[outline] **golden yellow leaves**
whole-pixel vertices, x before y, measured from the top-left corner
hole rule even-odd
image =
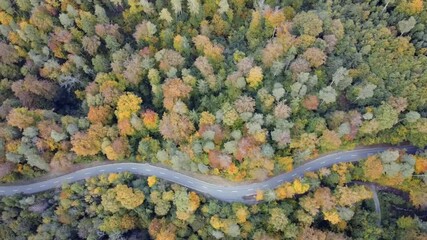
[[[310,185],[306,183],[302,183],[299,179],[295,179],[292,183],[288,182],[285,183],[281,185],[275,189],[276,197],[279,201],[280,200],[287,198],[291,198],[296,194],[302,194],[306,193],[309,189]]]
[[[7,26],[13,21],[13,17],[5,12],[4,11],[0,11],[0,24],[3,25]]]
[[[332,210],[328,211],[324,211],[323,213],[325,221],[326,220],[335,225],[336,224],[338,224],[341,220],[339,215],[337,211],[335,210]]]
[[[146,112],[142,114],[143,123],[145,127],[149,130],[154,130],[158,128],[159,118],[157,113],[151,110],[147,110]]]
[[[112,142],[108,141],[104,141],[102,145],[102,150],[109,160],[119,160],[124,158],[128,156],[129,152],[129,144],[127,138],[121,137],[119,137]]]
[[[118,181],[119,175],[117,173],[110,173],[108,176],[108,182],[110,183],[114,183],[117,179]]]
[[[200,117],[199,124],[200,125],[210,125],[215,123],[215,116],[212,114],[206,111],[202,112]]]
[[[192,212],[196,211],[197,209],[200,205],[200,199],[198,195],[194,192],[190,192],[189,195],[189,210]]]
[[[256,66],[256,67],[251,68],[251,71],[250,69],[247,79],[246,77],[246,82],[248,83],[251,88],[256,88],[259,86],[263,79],[263,72],[261,67]]]
[[[210,223],[213,228],[218,230],[219,229],[222,227],[223,227],[223,223],[221,219],[216,215],[215,215],[211,217],[210,222]]]
[[[425,158],[418,156],[417,158],[416,156],[415,171],[417,174],[421,174],[427,172],[427,158]]]
[[[157,181],[157,177],[155,176],[150,176],[147,178],[148,186],[151,187],[155,185]]]
[[[255,197],[256,201],[262,201],[264,198],[264,192],[261,190],[257,190],[256,195]]]
[[[106,129],[99,124],[93,124],[95,125],[91,125],[87,133],[79,132],[74,135],[71,140],[72,146],[72,150],[78,155],[82,156],[86,156],[95,155],[100,152],[101,148],[101,141],[103,137],[104,137],[106,133]]]
[[[140,109],[141,107],[142,99],[134,94],[128,92],[127,94],[121,95],[118,101],[117,105],[117,109],[115,113],[119,121],[125,119],[130,119],[133,113],[137,113]]]
[[[363,166],[364,174],[367,180],[372,181],[378,179],[382,176],[383,172],[383,166],[381,160],[376,156],[369,156],[365,162],[364,161]]]
[[[409,15],[414,15],[422,12],[423,8],[423,0],[403,0],[405,1],[401,1],[397,8],[398,10],[405,13]]]
[[[139,190],[133,189],[128,187],[128,186],[122,184],[118,184],[114,189],[116,193],[116,200],[120,202],[123,207],[127,209],[133,209],[139,206],[143,203],[145,199],[145,195]]]
[[[236,218],[238,223],[241,224],[247,221],[247,219],[249,215],[249,210],[248,212],[247,207],[241,207],[236,211],[235,215],[236,213]]]
[[[302,183],[299,179],[295,179],[297,180],[294,180],[293,184],[292,184],[296,194],[302,194],[308,191],[310,186],[308,185],[310,184]]]
[[[279,165],[285,172],[289,172],[293,170],[293,158],[289,156],[285,157],[281,157],[277,158],[277,161]]]

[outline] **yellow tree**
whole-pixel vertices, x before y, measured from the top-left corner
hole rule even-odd
[[[323,131],[322,136],[319,140],[319,144],[323,151],[330,151],[337,150],[341,145],[341,140],[339,136],[335,131],[326,129],[326,130]]]
[[[415,168],[415,172],[418,174],[422,174],[427,172],[427,158],[421,157],[422,156],[417,156],[416,159]]]
[[[310,186],[308,185],[310,184],[302,183],[301,182],[299,179],[295,179],[292,184],[296,194],[302,194],[308,191]]]
[[[293,158],[291,156],[287,156],[285,157],[278,157],[277,160],[278,163],[281,168],[282,169],[286,172],[289,172],[293,170]]]
[[[236,209],[238,210],[235,211],[236,219],[237,219],[237,223],[241,224],[246,222],[249,215],[249,212],[247,207],[246,206],[242,206]]]
[[[338,201],[336,202],[341,206],[351,206],[355,203],[366,199],[371,199],[372,197],[372,192],[369,190],[364,186],[360,186],[346,187],[338,186],[335,195]]]
[[[224,225],[222,219],[220,219],[218,215],[215,215],[210,218],[210,223],[213,228],[218,230],[219,229],[223,227]]]
[[[256,67],[251,68],[248,75],[246,79],[246,81],[252,89],[253,88],[257,88],[261,83],[263,79],[263,72],[261,67],[256,66]]]
[[[257,190],[256,195],[255,197],[256,201],[262,201],[264,198],[264,192],[261,190]]]
[[[90,127],[87,133],[79,132],[72,136],[71,141],[72,146],[72,150],[78,155],[83,156],[88,156],[95,155],[101,151],[101,146],[103,138],[106,134],[107,129],[100,124],[94,124],[90,126]]]
[[[155,176],[150,176],[147,178],[148,186],[151,187],[155,185],[157,181],[157,177]]]
[[[409,15],[414,15],[422,12],[423,10],[423,0],[404,0],[400,2],[401,3],[397,6],[397,10],[401,12],[405,13]]]
[[[364,162],[362,166],[363,167],[364,175],[368,181],[373,181],[378,179],[382,176],[383,172],[383,166],[381,160],[376,156],[369,156]]]
[[[327,211],[323,211],[324,219],[335,225],[336,224],[338,224],[341,220],[339,215],[337,211],[335,209],[333,210]]]
[[[129,92],[128,93],[121,95],[117,103],[117,108],[115,112],[116,116],[119,121],[125,119],[130,119],[133,113],[137,113],[140,109],[141,107],[142,99],[134,94]]]
[[[116,193],[116,200],[121,203],[122,206],[127,209],[133,209],[139,206],[144,202],[145,198],[145,196],[143,192],[139,190],[134,190],[125,185],[121,184],[118,184],[114,189]]]
[[[102,150],[106,155],[109,160],[118,160],[123,159],[128,156],[128,155],[130,151],[130,147],[127,138],[123,137],[118,137],[120,138],[116,138],[113,142],[106,141],[102,144],[103,146]]]

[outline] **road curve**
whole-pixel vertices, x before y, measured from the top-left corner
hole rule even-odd
[[[368,185],[371,190],[373,194],[373,198],[375,207],[375,210],[378,216],[377,222],[377,226],[380,227],[381,225],[381,216],[382,218],[380,202],[378,196],[375,184],[372,184],[372,183]]]
[[[328,167],[336,163],[343,162],[355,162],[377,153],[384,151],[390,148],[406,149],[407,153],[412,153],[416,152],[417,148],[412,146],[386,146],[382,147],[369,147],[348,151],[343,151],[334,153],[320,157],[296,168],[290,172],[281,174],[264,181],[255,183],[233,186],[223,186],[210,183],[167,169],[145,163],[117,163],[91,167],[87,168],[55,178],[25,185],[18,185],[0,186],[0,196],[12,195],[18,193],[31,194],[59,187],[64,183],[71,183],[101,174],[127,171],[135,174],[149,176],[154,175],[165,180],[176,183],[226,202],[234,202],[253,203],[254,200],[246,200],[242,197],[255,194],[258,189],[264,190],[268,189],[272,189],[284,182],[291,181],[296,178],[302,177],[305,172],[314,171],[324,167]]]

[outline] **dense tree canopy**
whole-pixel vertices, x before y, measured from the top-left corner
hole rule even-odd
[[[154,176],[140,177],[126,173],[115,173],[105,174],[72,184],[65,184],[59,189],[34,195],[19,195],[1,198],[0,203],[1,222],[0,235],[5,240],[23,237],[30,239],[96,239],[100,238],[121,239],[226,239],[234,238],[245,239],[318,239],[314,236],[324,239],[423,239],[427,237],[425,212],[427,208],[425,191],[427,177],[422,181],[413,176],[399,182],[389,177],[386,169],[380,166],[394,162],[398,164],[421,164],[427,157],[426,153],[412,155],[391,151],[387,151],[381,154],[372,156],[356,165],[340,164],[314,172],[306,173],[304,177],[279,185],[276,189],[263,191],[259,189],[256,197],[260,202],[250,205],[220,202],[203,194],[163,180]],[[381,184],[379,195],[382,212],[381,226],[377,225],[378,216],[373,205],[373,192],[362,180],[374,184]],[[379,167],[374,178],[369,165],[374,163]],[[396,174],[404,175],[407,169],[399,168]],[[333,174],[339,177],[334,184],[330,185]],[[343,180],[339,180],[340,176],[345,176]],[[418,173],[424,170],[417,168]]]
[[[223,0],[219,1],[183,0],[165,1],[48,1],[4,0],[0,6],[0,118],[1,124],[0,142],[5,150],[0,151],[0,161],[11,169],[9,179],[39,175],[44,172],[61,170],[55,164],[60,155],[72,151],[67,155],[68,169],[74,163],[92,161],[104,158],[111,160],[133,160],[157,162],[180,169],[221,175],[233,180],[262,179],[276,173],[275,169],[289,169],[278,160],[292,157],[296,166],[320,153],[361,144],[410,142],[418,146],[427,145],[426,115],[427,95],[426,47],[424,29],[427,20],[423,2],[412,0],[354,2],[272,1]],[[29,171],[23,172],[9,162],[23,164]]]
[[[70,171],[80,164],[101,161],[130,161],[155,163],[181,171],[220,176],[233,181],[263,180],[283,172],[288,172],[323,153],[352,148],[358,145],[410,143],[421,148],[427,145],[427,12],[423,0],[316,1],[310,0],[283,1],[265,0],[92,0],[0,0],[0,181],[7,182]],[[425,176],[427,169],[426,154],[412,155],[391,149],[379,155],[372,156],[358,164],[340,163],[266,191],[258,190],[255,199],[270,202],[252,206],[221,203],[179,186],[167,184],[154,177],[138,179],[127,174],[103,176],[37,196],[15,196],[1,200],[0,239],[62,239],[135,238],[176,239],[220,238],[273,239],[403,239],[407,236],[425,238],[425,222],[412,215],[394,214],[382,229],[375,226],[375,216],[368,205],[372,194],[365,186],[352,185],[353,181],[368,181],[405,192],[412,206],[426,208]]]

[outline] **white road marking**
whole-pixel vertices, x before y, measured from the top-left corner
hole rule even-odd
[[[365,155],[371,155],[383,150],[384,149],[380,149],[380,150],[371,151],[361,150],[357,150],[352,152],[350,151],[346,151],[342,153],[346,153],[346,156],[350,156],[354,159],[357,157],[361,157]],[[43,191],[41,190],[34,190],[38,186],[34,186],[34,187],[27,188],[24,190],[28,191]],[[58,180],[54,180],[54,186],[59,187],[61,183],[60,182],[62,181]],[[157,169],[155,174],[159,173],[161,175],[166,175],[171,173],[160,172],[157,172]],[[11,191],[16,192],[23,191],[23,190],[17,189],[9,190],[9,189],[6,191]],[[295,173],[291,176],[293,177],[297,176],[297,177],[302,175],[299,173]],[[147,169],[141,169],[139,170],[150,172],[154,171],[153,170]],[[204,189],[208,189],[209,187],[210,186],[198,185],[200,186]],[[109,169],[100,169],[97,171],[101,172],[104,172]],[[69,180],[75,178],[75,176],[65,177]],[[281,183],[285,181],[281,179],[280,180],[276,180],[277,183]],[[217,189],[214,191],[223,192],[226,190]],[[304,171],[308,171],[314,167],[308,167]],[[90,172],[84,172],[84,175],[89,175],[92,173]],[[189,184],[195,184],[191,181],[187,180],[186,182]],[[39,186],[39,188],[43,188],[49,185],[43,185],[45,184]],[[337,159],[342,159],[342,156],[338,156],[334,158]],[[239,190],[234,190],[230,192],[236,193],[240,191]],[[255,189],[253,188],[249,188],[249,189],[245,191],[252,191]],[[118,166],[117,170],[123,170],[123,168]],[[171,175],[176,179],[180,179],[180,177]],[[327,161],[325,160],[320,163],[324,165]],[[261,186],[265,188],[269,184],[265,184]],[[0,190],[0,193],[4,193],[5,191],[6,190]],[[134,167],[131,169],[135,170],[140,168]],[[95,170],[94,169],[95,175],[97,170]],[[229,190],[226,191],[229,192]]]

